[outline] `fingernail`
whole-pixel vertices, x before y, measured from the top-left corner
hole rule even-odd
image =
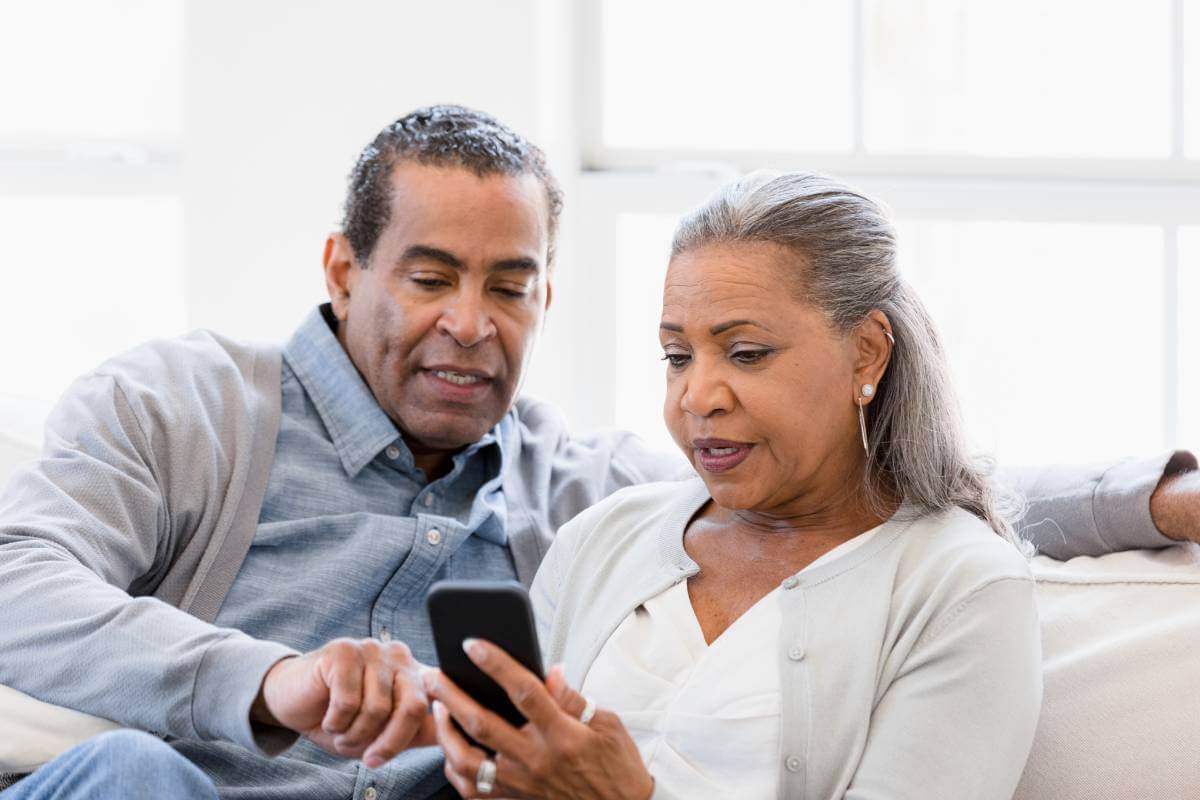
[[[477,664],[482,663],[485,659],[485,654],[480,644],[478,639],[472,638],[468,638],[463,640],[462,646],[464,651],[473,662]]]
[[[446,711],[444,704],[437,700],[432,703],[433,712],[439,719],[444,718]]]
[[[437,687],[437,669],[427,667],[423,667],[420,671],[420,675],[424,689],[428,693],[434,693]]]
[[[384,763],[383,759],[377,755],[372,755],[364,758],[364,764],[370,769],[376,769]]]

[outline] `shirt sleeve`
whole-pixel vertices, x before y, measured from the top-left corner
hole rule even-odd
[[[1059,560],[1082,556],[1096,556],[1122,550],[1164,548],[1178,543],[1157,530],[1150,513],[1150,497],[1164,475],[1196,467],[1196,458],[1188,451],[1172,451],[1144,459],[1128,459],[1109,464],[1089,466],[1057,466],[1008,470],[1001,473],[1000,479],[1024,495],[1028,506],[1018,525],[1019,533],[1044,554]]]
[[[164,571],[172,552],[170,516],[145,430],[116,379],[94,374],[75,383],[48,420],[43,457],[17,470],[0,499],[0,682],[41,700],[111,720],[126,726],[182,738],[226,740],[265,754],[279,751],[284,742],[251,729],[249,711],[265,673],[276,661],[295,652],[283,645],[253,639],[238,631],[215,627],[154,598],[141,596]]]
[[[872,715],[864,754],[844,798],[848,800],[1011,800],[1034,740],[1042,694],[1040,633],[1036,613],[1034,581],[1026,578],[1003,578],[987,584],[944,613],[920,639],[899,674],[885,690]]]

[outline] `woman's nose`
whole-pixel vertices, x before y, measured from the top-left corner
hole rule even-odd
[[[706,417],[730,411],[734,403],[733,392],[715,365],[708,364],[705,360],[697,358],[690,364],[685,376],[686,384],[681,399],[681,407],[686,413],[699,417]]]

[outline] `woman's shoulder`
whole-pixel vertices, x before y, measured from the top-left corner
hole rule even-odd
[[[559,529],[558,537],[587,538],[595,534],[618,529],[657,527],[667,523],[673,514],[679,514],[681,506],[700,499],[699,495],[708,496],[703,484],[698,478],[684,480],[655,482],[624,487],[583,511]]]
[[[1016,546],[999,535],[985,522],[963,508],[951,508],[916,516],[903,538],[902,567],[915,578],[956,585],[960,591],[970,591],[997,580],[1012,579],[1033,581],[1028,559]]]

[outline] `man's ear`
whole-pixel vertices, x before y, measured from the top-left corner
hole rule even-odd
[[[868,316],[855,330],[853,334],[856,357],[854,375],[855,385],[852,389],[853,397],[864,405],[872,401],[890,362],[894,342],[890,320],[878,309],[870,311]],[[873,388],[869,395],[863,396],[862,387],[868,384]]]
[[[344,234],[332,233],[326,240],[323,259],[325,281],[335,317],[341,322],[347,318],[350,298],[359,277],[360,269],[354,256],[352,247]]]

